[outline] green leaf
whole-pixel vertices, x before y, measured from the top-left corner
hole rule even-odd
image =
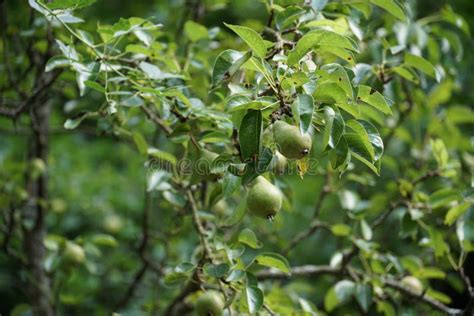
[[[449,154],[443,141],[444,140],[438,139],[430,139],[431,150],[432,150],[434,158],[436,159],[439,168],[442,169],[446,168],[448,164],[449,158]]]
[[[343,136],[336,146],[331,152],[330,150],[330,159],[332,168],[336,169],[340,167],[345,165],[350,159],[349,147],[348,146],[346,141]]]
[[[305,12],[306,11],[301,8],[296,6],[291,6],[284,9],[284,10],[277,13],[275,19],[275,23],[278,29],[282,30],[286,28],[291,25],[294,21],[298,19],[298,17],[304,14]]]
[[[288,77],[283,80],[281,84],[282,88],[285,89],[298,88],[309,82],[310,80],[306,73],[300,71],[292,73],[289,77]]]
[[[226,226],[233,226],[239,223],[244,217],[246,213],[247,205],[246,199],[246,195],[242,198],[241,198],[239,203],[231,216],[227,218],[223,225]]]
[[[147,155],[148,149],[148,145],[142,134],[136,131],[134,131],[133,134],[133,139],[137,148],[142,155]]]
[[[235,175],[230,172],[226,172],[223,179],[222,185],[222,189],[223,197],[226,198],[231,196],[239,187],[241,183],[241,177],[239,177]]]
[[[234,50],[226,50],[219,54],[215,61],[212,74],[212,86],[215,87],[224,81],[230,79],[240,68],[251,56],[251,51],[249,51],[244,54],[240,52]]]
[[[378,300],[377,303],[377,311],[383,313],[384,316],[397,316],[396,312],[393,306],[389,303],[385,301]]]
[[[248,46],[252,49],[256,56],[261,57],[259,58],[264,58],[266,54],[267,48],[265,43],[261,36],[254,30],[247,27],[235,25],[224,23],[225,25],[237,34],[240,38],[246,42]]]
[[[441,232],[431,227],[430,229],[429,227],[429,237],[430,235],[428,246],[432,247],[434,249],[435,255],[437,258],[441,257],[446,254],[449,253],[449,246],[444,240],[443,236]]]
[[[89,6],[97,1],[98,0],[55,0],[47,4],[48,8],[53,9],[51,10],[62,9],[76,9],[83,8]]]
[[[385,98],[379,92],[368,86],[360,85],[358,88],[358,94],[357,99],[366,103],[381,111],[382,113],[387,114],[392,114],[392,111]]]
[[[151,79],[158,80],[163,79],[163,75],[161,71],[156,65],[143,61],[139,64],[140,69]]]
[[[345,126],[344,120],[340,114],[335,112],[333,108],[326,106],[324,109],[325,124],[324,127],[323,142],[322,146],[323,150],[329,145],[330,148],[335,148],[339,142],[344,132]]]
[[[267,99],[261,98],[262,99],[253,100],[249,101],[249,102],[237,104],[235,98],[231,98],[232,101],[227,104],[228,109],[229,108],[228,112],[231,113],[238,111],[250,109],[253,110],[262,110],[266,108],[270,105],[276,102],[271,102]],[[238,101],[242,102],[244,100],[240,97]]]
[[[434,267],[421,267],[417,269],[413,272],[413,276],[424,279],[445,279],[446,277],[446,273],[439,269]]]
[[[244,295],[248,308],[248,312],[252,314],[256,313],[260,310],[263,305],[264,299],[264,295],[262,291],[257,286],[246,284]]]
[[[357,284],[355,292],[355,297],[360,306],[365,313],[367,313],[371,304],[372,304],[372,293],[370,285],[366,284]]]
[[[456,189],[448,188],[444,188],[434,192],[430,197],[429,201],[432,208],[435,208],[444,207],[455,201],[459,200],[461,197],[459,193]]]
[[[188,262],[185,262],[181,263],[175,267],[174,271],[180,273],[188,273],[193,271],[196,267],[197,266],[192,263]]]
[[[260,175],[266,172],[273,158],[273,153],[270,148],[264,147],[260,155],[257,160],[248,162],[245,167],[245,172],[242,178],[242,183],[244,186],[248,184],[259,175]]]
[[[57,68],[61,68],[69,66],[71,63],[71,61],[69,59],[62,56],[55,56],[48,60],[48,61],[45,66],[45,72],[49,72]]]
[[[367,121],[359,120],[358,122],[363,126],[368,136],[368,138],[371,144],[374,149],[374,160],[376,161],[380,160],[383,154],[384,150],[384,145],[381,137],[378,131],[374,125]]]
[[[369,135],[363,125],[358,121],[352,119],[345,122],[347,128],[348,126],[358,137],[349,136],[350,142],[346,137],[346,141],[348,141],[349,148],[354,151],[361,155],[370,161],[375,161],[375,151],[370,141]],[[344,135],[345,136],[353,133],[349,133]]]
[[[177,158],[172,154],[168,152],[160,150],[156,148],[149,147],[147,151],[147,153],[150,157],[155,158],[161,163],[169,163],[173,166],[176,166],[177,160]]]
[[[356,44],[351,40],[349,38],[331,31],[324,30],[318,29],[320,30],[314,30],[307,33],[298,41],[294,49],[289,53],[287,62],[289,67],[295,64],[302,58],[313,48],[317,46],[329,46],[342,48],[354,51],[358,51]]]
[[[348,2],[347,4],[360,12],[364,15],[365,19],[369,19],[372,13],[372,6],[369,4],[371,3],[363,2]]]
[[[314,102],[312,96],[305,94],[299,94],[296,101],[297,105],[297,115],[299,115],[299,120],[300,124],[299,124],[301,135],[307,133],[311,125],[314,109]]]
[[[452,301],[451,297],[444,293],[439,291],[437,291],[431,288],[429,288],[428,290],[427,288],[426,296],[430,297],[441,302],[445,304],[451,304],[452,302]]]
[[[448,79],[432,88],[428,96],[428,104],[430,108],[434,108],[439,105],[447,103],[451,98],[453,90],[455,87],[453,80]]]
[[[226,279],[227,282],[237,282],[241,280],[246,276],[245,271],[238,269],[234,270],[232,270],[229,274]]]
[[[87,80],[85,81],[84,82],[85,86],[97,91],[101,93],[105,93],[106,91],[104,87],[98,83],[93,81]]]
[[[355,158],[364,164],[372,170],[376,175],[380,175],[380,160],[375,163],[375,164],[372,162],[366,159],[366,157],[362,156],[358,153],[354,151],[351,151],[351,157],[353,157]]]
[[[184,32],[187,38],[192,42],[196,42],[202,39],[204,39],[208,38],[208,31],[206,27],[198,23],[191,20],[187,20],[184,26]]]
[[[340,281],[333,287],[327,292],[325,297],[324,302],[325,309],[329,312],[333,311],[338,305],[348,302],[354,294],[355,290],[355,283],[351,281],[347,280]]]
[[[365,240],[371,240],[373,235],[373,233],[371,228],[366,221],[362,219],[360,222],[362,235]]]
[[[388,12],[397,18],[403,21],[406,21],[406,16],[403,9],[402,8],[396,1],[392,0],[370,0],[370,2],[380,7]]]
[[[240,232],[238,237],[238,241],[254,249],[258,249],[262,247],[263,246],[261,242],[259,241],[258,240],[254,232],[250,229],[246,228],[247,229],[244,229]]]
[[[415,72],[411,67],[405,66],[401,65],[403,66],[397,66],[392,68],[392,71],[398,74],[403,78],[416,84],[419,84],[419,80],[418,76]]]
[[[94,44],[94,39],[92,35],[88,32],[83,30],[78,29],[77,32],[81,39],[85,42],[90,46],[93,46]]]
[[[470,203],[466,202],[463,203],[455,206],[450,209],[446,214],[444,222],[445,224],[450,226],[460,217],[468,210],[471,205]]]
[[[428,61],[422,57],[408,53],[406,53],[404,57],[404,64],[417,69],[421,71],[427,75],[435,79],[439,82],[441,78],[435,67]]]
[[[349,236],[349,235],[351,232],[351,227],[345,224],[336,224],[331,226],[331,232],[336,236]]]
[[[346,104],[348,100],[345,92],[340,86],[335,83],[323,83],[318,85],[313,95],[315,102],[327,103]]]
[[[319,75],[318,84],[320,84],[328,82],[336,84],[343,89],[347,97],[353,99],[353,92],[352,85],[346,70],[340,64],[336,64],[332,63],[334,64],[329,64],[325,65],[315,72]]]
[[[261,143],[262,125],[262,115],[260,111],[256,110],[248,110],[247,114],[243,118],[239,131],[239,141],[241,148],[242,156],[245,161],[253,161],[257,157],[260,152]]]
[[[353,52],[345,49],[344,48],[327,46],[319,46],[316,52],[320,52],[333,55],[347,62],[353,67],[356,63],[355,56]]]
[[[265,252],[267,253],[262,253],[256,256],[254,260],[255,263],[265,266],[277,269],[287,274],[290,274],[291,272],[289,264],[285,257],[275,253]]]
[[[170,287],[176,287],[182,284],[188,280],[189,279],[189,275],[186,273],[177,272],[173,272],[168,274],[164,277],[164,285]]]
[[[459,28],[468,36],[470,36],[470,30],[469,25],[464,18],[464,17],[459,14],[455,13],[450,6],[445,6],[442,10],[441,14],[443,19],[447,22]]]
[[[67,119],[65,123],[64,124],[64,128],[67,129],[74,129],[79,126],[82,121],[88,117],[92,116],[91,115],[91,113],[87,112],[85,113],[83,113],[79,114],[72,118]]]
[[[99,246],[113,247],[112,248],[119,246],[117,241],[113,236],[106,234],[97,234],[93,236],[92,241],[95,244]]]
[[[96,79],[100,66],[100,64],[96,62],[93,62],[86,65],[84,65],[77,63],[73,63],[73,65],[76,71],[76,80],[80,91],[80,95],[83,96],[85,92],[86,88],[85,82],[88,81],[93,81]]]
[[[230,268],[228,264],[224,263],[217,264],[207,263],[206,263],[203,268],[204,273],[208,276],[216,278],[220,278],[225,276],[228,272]]]

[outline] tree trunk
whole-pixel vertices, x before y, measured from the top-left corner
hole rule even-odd
[[[24,238],[23,245],[27,261],[27,266],[29,274],[28,287],[32,308],[33,314],[40,316],[50,316],[54,315],[53,298],[50,279],[44,267],[44,262],[46,251],[43,243],[46,233],[46,227],[45,218],[46,214],[45,205],[48,196],[47,179],[47,172],[43,172],[39,177],[33,178],[30,173],[26,175],[26,183],[29,196],[28,210],[24,214]],[[36,159],[40,159],[47,163],[48,149],[48,130],[50,110],[50,106],[46,103],[37,107],[33,106],[30,112],[32,131],[32,136],[29,141],[28,156],[28,160]]]

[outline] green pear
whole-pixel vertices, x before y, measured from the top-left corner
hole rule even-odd
[[[221,216],[225,216],[226,215],[228,210],[229,210],[229,206],[225,199],[220,199],[212,208],[212,210],[217,214]]]
[[[80,264],[84,262],[86,258],[84,250],[81,246],[73,242],[67,241],[65,245],[64,252],[63,254],[65,259],[71,262]]]
[[[280,153],[289,159],[300,159],[304,157],[309,154],[312,144],[312,140],[310,135],[306,133],[302,135],[298,127],[289,124],[280,120],[273,123],[274,140]]]
[[[271,220],[279,211],[281,207],[282,203],[282,195],[280,190],[262,176],[258,176],[255,181],[249,192],[247,199],[247,206],[250,212],[255,216]]]
[[[276,151],[275,155],[271,162],[270,167],[273,172],[278,175],[284,174],[287,169],[288,165],[288,159],[284,156],[278,151]]]
[[[224,302],[221,296],[218,292],[214,291],[207,291],[198,298],[196,302],[195,308],[197,316],[219,316],[223,315],[224,307]]]
[[[418,295],[421,295],[423,292],[423,286],[421,282],[418,278],[411,276],[405,276],[401,281],[400,283],[406,288],[410,289],[410,290]]]

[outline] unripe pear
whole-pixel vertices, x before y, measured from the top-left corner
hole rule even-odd
[[[223,300],[221,296],[218,292],[214,291],[207,291],[198,298],[196,302],[195,308],[197,316],[219,316],[223,315],[225,305]]]
[[[217,214],[222,216],[226,215],[227,211],[229,208],[229,206],[225,200],[226,199],[221,199],[213,206],[212,210]]]
[[[411,276],[406,276],[400,281],[401,285],[402,285],[418,295],[421,295],[423,292],[423,286],[421,282],[418,278]]]
[[[39,158],[35,158],[30,161],[30,175],[32,179],[36,179],[40,176],[46,173],[46,165],[43,159]]]
[[[277,149],[287,158],[292,159],[301,159],[309,154],[312,144],[312,140],[310,135],[306,133],[302,135],[298,127],[289,124],[280,120],[273,123],[274,140],[277,145]]]
[[[73,242],[67,241],[65,245],[64,252],[63,254],[65,259],[74,263],[78,263],[79,264],[84,262],[85,260],[85,253],[83,248],[79,245]]]
[[[274,158],[273,158],[270,166],[272,171],[276,174],[279,175],[284,174],[288,166],[288,159],[284,156],[278,151],[276,151]]]
[[[271,220],[279,211],[281,207],[282,203],[282,195],[280,190],[262,176],[258,176],[255,181],[249,192],[247,199],[247,206],[250,212],[255,216]]]
[[[104,224],[104,228],[107,232],[112,233],[117,233],[122,229],[124,224],[122,220],[118,215],[114,214],[109,214],[105,217]]]

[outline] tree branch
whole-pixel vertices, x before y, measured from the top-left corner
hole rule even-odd
[[[15,119],[30,107],[37,103],[37,101],[42,96],[49,92],[49,89],[54,83],[61,73],[61,70],[57,70],[52,73],[46,73],[39,78],[35,87],[33,91],[30,96],[26,99],[17,107],[12,107],[0,106],[0,115]]]
[[[415,299],[449,315],[462,315],[462,310],[451,308],[445,305],[439,301],[425,295],[425,292],[421,295],[405,287],[401,284],[395,280],[387,278],[383,280],[385,285],[396,290],[402,294],[408,297]]]
[[[256,275],[259,280],[274,279],[285,279],[298,277],[315,276],[327,274],[332,275],[337,275],[341,274],[340,268],[336,267],[332,267],[328,265],[305,265],[303,266],[299,266],[291,268],[291,274],[289,275],[281,271],[270,269],[264,270],[260,272]]]
[[[309,228],[294,237],[291,241],[288,247],[283,250],[283,254],[289,253],[298,243],[303,241],[311,236],[320,228],[324,228],[330,230],[330,225],[321,222],[317,219],[319,215],[324,201],[327,196],[331,191],[330,182],[330,176],[329,171],[327,171],[324,182],[315,205],[312,221]]]
[[[154,112],[144,105],[142,106],[141,107],[142,111],[146,114],[149,119],[150,119],[160,127],[167,135],[171,134],[172,131],[170,127],[167,126],[161,118],[157,116]]]

